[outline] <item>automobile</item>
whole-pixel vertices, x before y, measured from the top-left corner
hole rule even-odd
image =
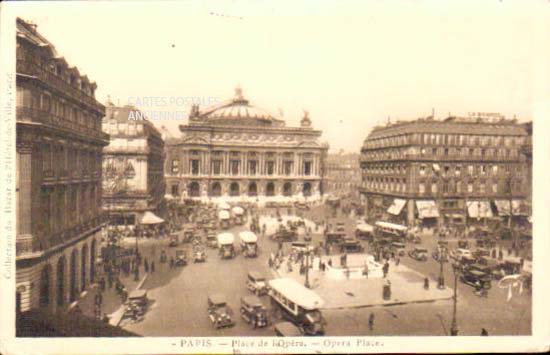
[[[206,262],[206,253],[203,247],[195,247],[194,250],[193,255],[193,259],[194,263],[202,262]]]
[[[208,314],[209,318],[215,327],[217,329],[225,327],[229,327],[234,326],[235,322],[233,318],[233,311],[227,303],[224,295],[220,294],[211,294],[207,296],[208,310]]]
[[[338,222],[336,225],[336,229],[335,227],[336,232],[345,232],[346,228],[345,230],[345,223],[341,222]]]
[[[477,259],[478,263],[488,268],[489,269],[493,279],[498,280],[504,276],[505,276],[505,272],[502,267],[503,263],[497,260],[487,256],[482,256]]]
[[[472,255],[471,251],[467,249],[462,248],[458,248],[452,251],[451,250],[450,257],[453,259],[459,261],[465,256],[471,257]]]
[[[309,210],[309,206],[304,202],[296,202],[295,205],[295,207],[301,210]]]
[[[474,250],[473,249],[472,256],[477,259],[478,259],[482,257],[489,256],[490,256],[491,252],[489,249],[483,248],[478,248]]]
[[[309,244],[302,242],[292,242],[291,245],[291,250],[292,250],[299,253],[300,252],[306,252],[308,249]]]
[[[212,232],[211,232],[207,234],[206,240],[206,244],[211,248],[217,248],[218,246],[217,237],[216,233]]]
[[[247,276],[246,285],[247,289],[248,289],[255,294],[259,296],[267,294],[269,290],[269,288],[267,284],[266,279],[263,275],[258,272],[250,271]]]
[[[343,242],[340,245],[340,251],[343,253],[359,253],[363,252],[364,248],[360,242],[360,241],[353,238],[345,238]]]
[[[468,285],[475,287],[479,287],[487,289],[491,288],[491,281],[492,277],[490,273],[488,273],[486,268],[482,267],[481,268],[474,264],[469,266],[464,269],[459,278],[460,281]]]
[[[359,222],[356,226],[355,234],[356,238],[369,241],[373,240],[374,234],[374,227],[368,224],[363,222]]]
[[[415,247],[413,250],[409,251],[408,255],[415,260],[420,261],[427,261],[428,257],[428,250],[425,248]]]
[[[339,244],[343,242],[346,238],[346,234],[342,232],[327,232],[325,236],[325,242],[328,244]]]
[[[293,241],[297,240],[298,236],[296,232],[289,229],[283,226],[281,226],[275,233],[270,236],[270,240],[271,239],[278,242],[284,242]]]
[[[463,249],[469,249],[469,244],[467,240],[459,240],[458,243],[458,248]]]
[[[283,321],[285,322],[280,322],[275,325],[274,329],[276,336],[283,337],[299,337],[303,336],[303,332],[301,328],[298,327],[292,323],[287,321]]]
[[[406,252],[404,243],[393,242],[391,245],[391,248],[394,253],[399,256],[405,256]]]
[[[495,239],[491,237],[486,237],[488,238],[477,239],[476,242],[476,246],[482,248],[492,248],[496,246],[496,239]]]
[[[182,249],[178,249],[177,251],[176,249],[175,265],[178,266],[184,266],[188,264],[188,259],[186,250]]]
[[[140,319],[144,316],[146,310],[148,305],[147,290],[138,289],[133,291],[129,294],[127,299],[124,305],[124,312],[121,318],[131,318],[135,320]]]
[[[269,319],[266,308],[258,297],[249,295],[241,297],[241,301],[240,312],[242,317],[245,321],[253,326],[253,328],[259,328],[268,326],[269,322]]]

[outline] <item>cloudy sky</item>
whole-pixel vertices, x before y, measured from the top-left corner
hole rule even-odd
[[[307,109],[315,127],[323,130],[323,140],[328,141],[332,150],[357,151],[372,127],[387,120],[408,119],[430,115],[433,107],[438,118],[449,114],[464,115],[470,112],[497,112],[524,120],[532,120],[533,105],[550,92],[547,65],[550,61],[549,37],[550,5],[547,1],[510,1],[458,2],[412,1],[235,1],[221,2],[135,2],[123,1],[38,3],[34,2],[10,3],[11,14],[36,23],[39,31],[55,45],[58,52],[98,84],[97,98],[104,103],[108,94],[115,104],[135,103],[146,112],[173,118],[153,121],[158,126],[166,126],[175,137],[179,134],[178,125],[184,123],[192,101],[199,101],[206,105],[231,98],[237,85],[242,86],[243,94],[255,104],[283,117],[289,126],[298,124],[303,109]]]

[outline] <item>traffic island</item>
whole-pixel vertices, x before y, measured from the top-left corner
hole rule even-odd
[[[308,275],[310,286],[325,302],[324,309],[339,309],[399,305],[417,303],[425,303],[453,299],[453,291],[450,287],[438,288],[434,279],[426,289],[426,276],[401,264],[395,266],[395,262],[390,262],[389,270],[385,278],[378,266],[372,264],[372,256],[367,254],[353,254],[347,256],[347,267],[341,267],[339,263],[341,255],[335,255],[315,257]],[[290,277],[305,285],[305,273],[300,273],[300,263],[292,263],[289,271],[288,261],[286,257],[275,272],[278,277]],[[368,272],[364,273],[361,267],[356,266],[361,263],[367,262],[369,266]],[[320,266],[322,261],[325,265],[324,272]],[[332,266],[328,266],[330,258]]]

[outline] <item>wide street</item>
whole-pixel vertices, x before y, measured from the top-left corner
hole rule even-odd
[[[269,278],[277,276],[269,269],[267,260],[270,252],[277,248],[277,244],[266,238],[259,237],[260,254],[258,258],[246,258],[239,254],[235,259],[220,260],[215,249],[207,249],[207,263],[192,263],[187,266],[171,269],[168,264],[159,264],[160,249],[166,249],[169,259],[178,247],[170,248],[167,240],[146,243],[140,247],[143,254],[150,257],[155,254],[156,271],[150,275],[143,287],[148,290],[151,305],[143,320],[137,323],[123,322],[122,327],[139,334],[149,336],[274,336],[273,326],[254,330],[239,315],[240,296],[252,294],[246,289],[245,282],[248,270],[260,271]],[[322,311],[327,321],[326,335],[448,335],[453,313],[453,300],[419,304],[409,304],[387,307],[372,307]],[[479,335],[483,327],[492,335],[525,335],[531,332],[531,298],[526,289],[521,295],[514,289],[512,299],[507,303],[507,289],[499,289],[494,280],[487,299],[474,294],[473,288],[458,281],[457,321],[460,335]],[[224,293],[235,314],[236,326],[229,328],[215,330],[207,315],[207,294],[212,293]],[[439,264],[430,257],[427,262],[418,262],[407,256],[401,258],[402,263],[430,277],[430,287],[436,287],[436,280],[439,273]],[[305,217],[320,220],[329,214],[324,206],[319,206],[305,213]],[[444,274],[446,285],[453,288],[454,277],[450,263],[445,263]],[[433,237],[425,237],[422,244],[431,253],[437,242]],[[346,222],[350,234],[356,221],[350,217],[339,215],[338,220]],[[374,330],[369,330],[367,320],[372,311],[375,317]],[[236,234],[247,228],[240,226],[229,229]],[[262,296],[263,304],[270,308],[269,296]],[[314,234],[313,244],[320,240],[320,234]],[[457,245],[450,241],[451,250]],[[408,244],[408,249],[416,245]]]

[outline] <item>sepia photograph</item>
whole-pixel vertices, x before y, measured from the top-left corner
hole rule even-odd
[[[35,1],[2,3],[2,185],[2,300],[2,325],[14,332],[2,334],[5,354],[29,353],[23,348],[10,348],[7,344],[33,344],[33,353],[93,353],[103,337],[114,347],[94,353],[306,353],[429,352],[429,344],[444,352],[549,350],[548,310],[544,306],[548,276],[547,212],[543,210],[547,180],[533,175],[533,123],[543,140],[548,128],[539,115],[549,93],[550,2],[540,1],[433,2],[429,1],[153,1]],[[546,164],[549,143],[543,143],[543,155],[535,159],[540,167]]]

